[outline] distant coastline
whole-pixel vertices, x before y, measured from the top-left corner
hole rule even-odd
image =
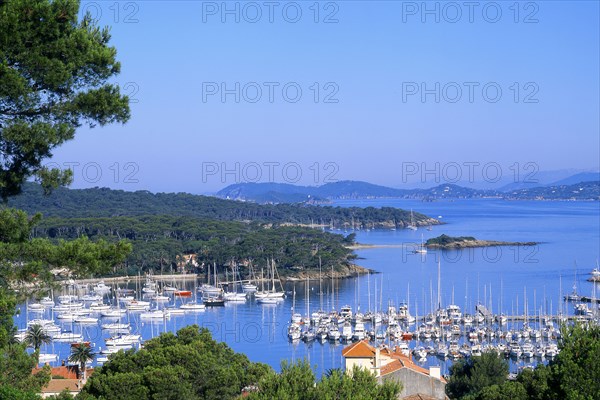
[[[455,184],[443,184],[428,188],[401,189],[377,185],[360,181],[341,181],[325,184],[321,186],[305,186],[276,183],[239,183],[227,186],[215,194],[220,198],[271,204],[288,203],[319,204],[329,204],[337,200],[403,199],[430,202],[441,200],[464,199],[500,199],[517,201],[519,200],[600,201],[600,181],[595,174],[579,175],[552,184],[517,188],[504,187],[497,189],[476,189]]]

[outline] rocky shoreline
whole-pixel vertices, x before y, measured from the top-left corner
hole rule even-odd
[[[355,264],[351,264],[351,265],[343,267],[339,270],[330,271],[332,270],[323,269],[321,273],[317,270],[313,270],[299,271],[293,274],[293,276],[288,275],[284,276],[281,276],[281,281],[285,282],[302,281],[308,279],[308,280],[331,279],[342,279],[354,277],[358,275],[363,275],[369,273],[375,273],[375,271],[371,270]]]
[[[72,279],[57,281],[60,284],[95,284],[101,282],[108,284],[115,283],[125,283],[145,280],[148,276],[135,276],[104,277],[81,279]],[[291,281],[313,280],[324,279],[332,279],[332,270],[323,270],[321,274],[316,270],[306,270],[304,271],[291,271],[289,274],[283,273],[280,278],[282,282]],[[352,264],[333,271],[333,279],[340,279],[349,278],[359,275],[376,272],[355,264]],[[205,274],[172,274],[170,275],[149,275],[150,278],[157,281],[187,281],[199,279],[201,281],[206,280]],[[261,282],[258,278],[257,282]]]
[[[140,275],[131,276],[125,275],[127,276],[109,277],[90,278],[82,279],[69,279],[56,281],[59,283],[93,284],[101,282],[107,283],[120,283],[139,280],[140,281],[144,280],[149,276],[145,275],[139,276]],[[195,274],[173,274],[169,275],[149,275],[150,278],[157,281],[185,281],[197,279],[199,275]]]
[[[425,247],[433,249],[448,249],[471,248],[483,247],[506,246],[534,246],[540,244],[540,242],[513,242],[501,241],[479,240],[466,240],[462,241],[457,241],[445,244],[426,244]]]
[[[374,223],[368,223],[368,227],[372,229],[406,229],[410,225],[410,221],[400,220],[402,221],[387,220],[385,221],[381,221]],[[420,219],[416,219],[413,224],[418,227],[424,227],[447,224],[435,218],[431,218]],[[312,224],[292,223],[281,223],[280,226],[295,226],[324,229],[330,228],[330,224],[320,224],[316,223]],[[334,228],[339,229],[353,229],[352,223],[347,221],[345,222],[334,224]],[[351,233],[350,231],[346,233]]]
[[[345,247],[351,250],[369,249],[374,248],[401,248],[405,246],[404,244],[371,244],[355,243],[355,244],[347,246]]]

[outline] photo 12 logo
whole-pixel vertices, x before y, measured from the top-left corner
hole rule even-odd
[[[478,82],[474,81],[460,82],[402,82],[402,103],[416,102],[427,103],[497,103],[504,99],[515,103],[534,104],[539,103],[538,94],[540,90],[539,85],[535,82],[513,82],[508,85],[503,85],[497,82]]]
[[[287,329],[285,325],[275,321],[265,321],[261,322],[248,322],[242,324],[238,322],[204,322],[200,326],[209,330],[214,338],[229,343],[255,343],[262,342],[273,343],[281,337],[287,339]]]
[[[473,183],[479,181],[483,181],[489,183],[496,183],[507,177],[511,177],[514,183],[539,183],[536,175],[539,170],[539,165],[534,162],[527,162],[523,163],[515,162],[508,166],[503,167],[499,162],[490,162],[466,161],[464,162],[448,162],[444,163],[436,162],[432,163],[422,162],[402,162],[401,170],[402,182],[405,183],[417,181],[423,183],[448,183],[453,184],[461,182],[466,182]]]
[[[131,104],[135,104],[139,103],[139,100],[138,95],[140,91],[140,89],[139,85],[135,82],[126,82],[121,85],[120,86],[123,92],[123,95],[127,96],[129,99],[129,103]]]
[[[84,162],[74,161],[61,162],[63,163],[51,162],[45,164],[45,168],[52,169],[71,170],[74,183],[81,180],[87,183],[99,183],[104,177],[113,183],[136,184],[140,182],[137,176],[140,168],[136,162],[115,162],[111,164],[103,164],[93,161]]]
[[[503,21],[510,21],[514,23],[535,24],[539,23],[538,14],[540,8],[538,3],[529,1],[525,2],[513,1],[502,2],[456,1],[447,1],[443,2],[435,1],[423,1],[419,2],[413,1],[405,2],[401,3],[401,18],[403,23],[409,23],[413,22],[424,23],[439,23],[454,24],[464,22],[472,24],[477,23],[485,23],[494,24]]]
[[[202,82],[202,102],[207,103],[211,102],[230,103],[289,103],[291,104],[301,102],[303,99],[309,102],[331,104],[339,103],[339,99],[337,96],[339,92],[339,85],[335,82],[327,82],[323,83],[315,82],[309,85],[303,85],[294,81],[282,82],[271,81],[265,82]]]
[[[91,2],[82,2],[80,9],[81,17],[88,15],[91,20],[97,24],[101,21],[105,23],[116,24],[135,24],[139,23],[139,15],[140,7],[139,2],[131,1],[95,1]]]
[[[203,162],[201,166],[202,168],[202,183],[206,183],[210,180],[216,180],[224,184],[243,183],[266,183],[283,182],[293,184],[300,182],[303,178],[310,179],[312,183],[317,184],[336,182],[339,169],[339,165],[334,162],[315,162],[309,165],[303,164],[296,162],[287,162],[268,161],[264,162],[247,162],[243,163],[237,162],[232,163],[222,162]]]
[[[268,1],[257,2],[253,1],[248,2],[232,1],[223,2],[207,1],[202,2],[202,23],[209,23],[213,22],[224,23],[245,23],[249,24],[266,23],[272,24],[277,23],[295,24],[302,21],[306,21],[318,24],[336,24],[339,22],[338,15],[340,7],[338,3],[330,1],[326,2],[290,2]]]
[[[540,249],[540,245],[535,243],[497,245],[477,247],[468,247],[456,249],[450,249],[428,248],[424,254],[421,249],[421,244],[417,243],[403,243],[401,259],[403,263],[413,262],[414,257],[420,257],[424,261],[429,258],[447,264],[464,263],[475,264],[480,264],[484,263],[491,264],[511,262],[515,264],[535,264],[539,263],[538,253]]]

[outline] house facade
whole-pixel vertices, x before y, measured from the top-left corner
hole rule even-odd
[[[413,399],[444,400],[448,399],[445,393],[446,380],[441,376],[439,367],[424,368],[415,364],[410,356],[407,356],[397,349],[391,349],[385,346],[381,347],[375,347],[369,344],[368,340],[363,340],[352,344],[342,350],[342,354],[344,358],[346,372],[351,374],[354,367],[366,369],[372,372],[380,382],[391,380],[402,384],[402,390],[398,398],[406,400]]]

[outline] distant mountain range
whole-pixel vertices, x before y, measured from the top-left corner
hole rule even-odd
[[[522,181],[510,183],[502,186],[497,189],[502,192],[506,192],[519,189],[556,186],[577,184],[581,182],[587,182],[600,181],[600,172],[580,172],[558,179],[551,179],[553,175],[549,173],[539,173],[535,182]]]
[[[296,203],[300,202],[311,203],[325,202],[336,199],[385,198],[395,198],[418,199],[429,201],[440,199],[479,198],[489,198],[493,197],[514,200],[600,200],[600,173],[581,173],[546,186],[528,187],[508,187],[504,190],[487,190],[475,189],[452,184],[439,185],[428,189],[399,189],[382,186],[359,181],[341,181],[320,186],[298,186],[290,184],[272,183],[241,183],[228,186],[217,193],[217,197],[263,203]]]
[[[450,183],[474,189],[489,190],[496,190],[503,192],[518,189],[567,184],[573,184],[581,182],[596,181],[600,173],[597,169],[576,169],[544,170],[534,170],[524,166],[529,164],[524,164],[518,166],[518,175],[515,170],[516,164],[501,171],[498,181],[491,181],[483,179],[475,171],[472,177],[463,171],[462,178],[457,181],[448,182],[444,180],[442,176],[433,174],[424,177],[422,173],[409,177],[405,177],[402,183],[392,184],[392,187],[406,189],[425,189],[437,185]]]

